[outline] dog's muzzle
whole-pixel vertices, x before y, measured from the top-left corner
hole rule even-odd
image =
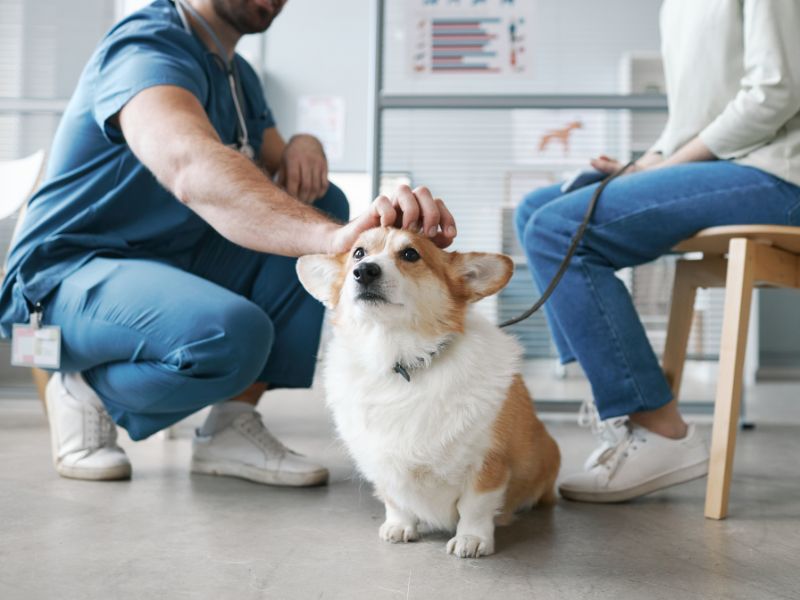
[[[356,266],[353,272],[353,276],[358,285],[356,299],[369,302],[383,303],[388,301],[381,292],[380,283],[382,271],[378,264],[370,262],[362,262]]]

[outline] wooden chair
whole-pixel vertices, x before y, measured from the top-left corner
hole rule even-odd
[[[17,223],[10,239],[12,245],[20,229],[27,206],[28,201],[37,188],[43,174],[46,154],[41,150],[29,156],[18,160],[0,162],[0,179],[3,183],[4,188],[0,208],[0,219],[8,217],[18,211]],[[49,373],[40,369],[32,369],[32,375],[40,398],[44,405],[44,396],[45,388],[49,379]],[[0,280],[5,275],[5,264],[1,264],[0,269]]]
[[[684,258],[677,261],[667,336],[663,358],[663,368],[674,395],[678,397],[697,288],[725,287],[724,311],[719,358],[719,370],[714,411],[709,470],[704,516],[711,519],[722,519],[727,516],[736,434],[739,417],[743,368],[753,287],[775,287],[800,288],[800,227],[756,225],[715,227],[703,230],[676,246],[675,251],[683,253],[702,253],[702,258],[695,260]]]

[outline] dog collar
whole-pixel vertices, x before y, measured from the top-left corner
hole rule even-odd
[[[410,383],[410,372],[423,368],[426,364],[430,363],[434,358],[438,356],[448,347],[449,347],[452,341],[450,338],[446,338],[438,343],[435,351],[429,353],[431,361],[427,361],[422,358],[417,359],[413,364],[405,363],[399,361],[395,363],[392,370]]]

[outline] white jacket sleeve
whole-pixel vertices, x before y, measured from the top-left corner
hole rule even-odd
[[[800,0],[743,0],[744,30],[744,63],[745,74],[741,81],[741,89],[719,116],[700,133],[700,138],[718,158],[728,159],[740,157],[769,142],[783,125],[800,110]]]
[[[670,133],[669,127],[671,127],[668,120],[665,126],[658,138],[650,147],[644,154],[655,153],[666,154],[665,145],[666,147],[666,140]]]

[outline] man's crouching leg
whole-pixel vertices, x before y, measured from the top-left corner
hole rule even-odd
[[[141,440],[199,410],[225,399],[258,395],[265,386],[259,379],[275,342],[275,328],[264,310],[249,300],[218,285],[162,263],[137,260],[96,259],[65,280],[45,308],[45,322],[62,326],[62,372],[52,378],[47,397],[55,463],[60,474],[83,479],[112,479],[130,476],[130,462],[116,443],[115,422],[127,429],[132,439]],[[247,468],[226,469],[237,475],[256,473],[256,481],[296,484],[322,480],[327,472],[298,480],[294,472],[285,477],[283,470],[297,459],[265,431],[250,402],[229,402],[211,431],[204,432],[204,458],[218,460],[213,469],[224,474],[219,462],[229,467],[237,460]]]
[[[287,448],[267,430],[254,406],[267,388],[307,388],[311,386],[316,363],[324,308],[304,290],[297,279],[294,259],[280,256],[262,255],[253,281],[249,283],[249,298],[267,314],[275,326],[271,352],[257,382],[240,395],[228,401],[215,404],[194,440],[192,470],[196,472],[234,476],[272,485],[305,486],[324,484],[328,478],[328,470],[310,459]],[[343,222],[348,219],[348,202],[341,190],[331,184],[325,195],[314,204],[320,209]],[[238,263],[252,259],[252,254],[231,257]]]

